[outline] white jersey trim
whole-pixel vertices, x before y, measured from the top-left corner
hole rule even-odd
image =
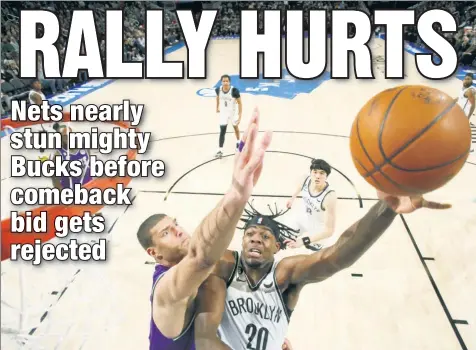
[[[305,191],[304,190],[308,192],[310,197],[313,198],[318,198],[323,194],[325,195],[322,197],[321,204],[320,203],[321,210],[325,211],[327,210],[323,207],[325,199],[329,193],[334,192],[336,192],[332,189],[329,189],[330,185],[327,181],[326,185],[322,191],[321,191],[316,195],[312,195],[309,186],[310,188],[310,183],[311,179],[309,175],[305,180],[301,189],[301,191]]]
[[[290,321],[290,316],[289,309],[284,301],[284,299],[277,283],[276,276],[276,270],[278,266],[281,261],[278,262],[274,261],[272,266],[271,266],[270,270],[274,269],[272,279],[273,277],[274,286],[282,304],[286,317],[288,324]],[[241,260],[241,254],[236,251],[233,251],[235,258],[235,265],[233,271],[231,275],[227,282],[227,289],[233,280],[235,276],[239,266],[242,265]],[[254,286],[250,281],[245,271],[243,269],[243,274],[244,274],[248,285],[251,290],[254,291],[258,290],[264,280],[269,275],[271,271],[268,271]]]

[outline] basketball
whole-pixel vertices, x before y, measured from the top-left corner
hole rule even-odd
[[[471,144],[471,133],[469,121],[455,99],[440,90],[425,86],[407,85],[384,90],[373,97],[362,107],[353,123],[350,136],[350,145],[353,162],[360,175],[375,188],[389,194],[401,196],[420,195],[439,189],[459,173],[468,158]]]

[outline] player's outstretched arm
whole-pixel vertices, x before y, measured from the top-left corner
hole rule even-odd
[[[207,350],[211,349],[222,350],[230,350],[230,348],[219,339],[217,333],[218,328],[222,320],[222,316],[225,310],[226,284],[224,280],[213,273],[207,279],[201,286],[198,293],[196,301],[197,309],[194,324],[196,350]]]
[[[228,247],[230,243],[244,208],[261,173],[265,151],[271,142],[271,133],[266,133],[258,144],[257,140],[259,121],[259,114],[256,109],[245,132],[243,138],[245,145],[242,152],[237,153],[235,157],[233,177],[231,187],[212,212],[205,217],[194,233],[190,241],[188,253],[178,264],[173,267],[158,281],[154,291],[154,305],[157,315],[165,315],[169,317],[166,322],[153,317],[165,336],[174,337],[180,332],[182,327],[177,325],[184,319],[184,312],[179,311],[187,309],[191,298],[196,295],[198,288],[211,272],[213,268]]]
[[[368,250],[387,229],[398,214],[410,213],[419,208],[440,209],[446,209],[451,207],[450,205],[427,201],[421,197],[395,197],[379,192],[378,195],[381,200],[374,205],[365,216],[355,223],[344,232],[333,246],[310,255],[302,255],[285,258],[278,266],[277,277],[279,285],[294,284],[304,284],[322,281],[343,269],[351,266]]]
[[[287,202],[286,204],[287,208],[291,208],[294,202],[294,201],[300,193],[301,193],[304,182],[307,178],[309,176],[305,175],[307,176],[301,180],[299,184],[299,186],[297,186],[295,191],[291,197]]]

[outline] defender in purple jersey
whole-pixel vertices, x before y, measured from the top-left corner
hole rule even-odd
[[[184,328],[183,332],[172,340],[164,336],[157,327],[152,318],[150,324],[149,341],[150,345],[148,349],[153,350],[163,349],[172,350],[195,350],[194,337],[193,317]],[[157,264],[153,276],[153,284],[152,291],[159,279],[163,276],[165,272],[170,268]],[[153,292],[150,299],[153,306]]]
[[[54,156],[60,155],[63,160],[68,160],[70,161],[77,160],[81,161],[82,165],[82,173],[78,176],[74,176],[57,178],[53,178],[54,186],[58,188],[74,188],[75,184],[85,185],[92,180],[90,173],[90,156],[88,150],[81,150],[69,149],[68,140],[68,132],[71,132],[71,128],[64,126],[60,126],[58,130],[62,135],[62,148],[57,151]]]
[[[243,134],[244,149],[235,155],[233,175],[230,188],[218,204],[202,221],[191,236],[179,225],[176,219],[163,214],[155,214],[146,219],[138,229],[137,236],[141,245],[157,264],[154,272],[151,301],[150,350],[186,350],[195,349],[193,324],[195,316],[195,301],[200,285],[210,274],[214,266],[220,259],[230,243],[244,208],[261,173],[265,151],[271,142],[271,133],[265,133],[260,143],[256,142],[258,136],[259,114],[256,108],[247,129]]]

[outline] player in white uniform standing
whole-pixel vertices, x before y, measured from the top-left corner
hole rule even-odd
[[[216,111],[219,115],[220,132],[219,141],[219,149],[215,157],[221,158],[223,155],[223,148],[227,127],[230,122],[232,123],[237,141],[236,142],[236,149],[240,148],[239,147],[240,136],[239,125],[242,115],[242,104],[240,92],[236,87],[231,86],[231,78],[227,75],[222,75],[221,80],[222,85],[216,88]],[[236,113],[236,105],[238,105],[238,113]]]
[[[476,89],[472,86],[473,82],[473,73],[467,73],[463,81],[463,88],[461,89],[459,97],[457,98],[457,102],[463,110],[465,114],[468,118],[470,120],[475,110],[476,105],[475,101]],[[472,147],[471,152],[475,151]]]
[[[37,79],[32,82],[32,88],[29,92],[28,98],[31,105],[41,105],[42,101],[46,100],[46,98],[41,89],[42,89],[41,82]]]
[[[336,210],[337,197],[334,190],[327,181],[327,179],[331,172],[331,167],[326,161],[319,159],[313,159],[310,168],[310,173],[300,185],[292,197],[287,203],[287,207],[291,208],[297,196],[301,194],[302,198],[295,213],[294,222],[291,226],[299,230],[301,238],[296,241],[290,240],[284,242],[290,248],[298,248],[304,246],[312,250],[318,250],[326,247],[332,244],[332,236],[335,230]]]
[[[285,248],[284,240],[296,238],[292,229],[275,220],[282,212],[266,216],[254,211],[246,211],[246,217],[241,220],[245,222],[241,253],[227,251],[199,290],[197,297],[195,323],[194,321],[195,345],[197,350],[224,349],[242,350],[246,349],[265,350],[276,350],[286,348],[284,344],[290,318],[299,298],[300,292],[305,285],[323,281],[356,262],[377,240],[390,225],[398,214],[411,213],[417,208],[448,209],[450,205],[427,201],[420,196],[412,197],[394,197],[378,191],[379,202],[374,205],[366,215],[343,232],[335,244],[311,254],[293,255],[276,262],[275,255],[280,249]]]

